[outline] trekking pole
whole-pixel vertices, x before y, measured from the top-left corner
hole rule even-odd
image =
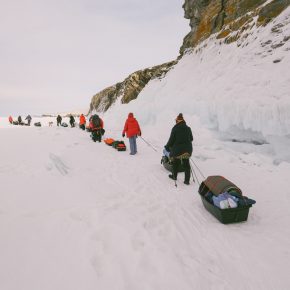
[[[139,136],[142,140],[156,152],[158,152],[150,143],[146,141],[143,137]]]

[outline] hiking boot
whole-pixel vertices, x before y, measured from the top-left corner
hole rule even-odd
[[[168,177],[174,180],[176,180],[176,178],[171,174],[169,175],[168,176]]]
[[[189,181],[184,181],[184,184],[189,185],[190,185]]]

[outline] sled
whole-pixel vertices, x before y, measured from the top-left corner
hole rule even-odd
[[[161,163],[162,165],[163,163],[164,168],[171,172],[172,172],[172,167],[173,167],[171,162],[170,161],[168,157],[164,156],[162,156]],[[182,164],[181,163],[178,167],[178,170],[176,171],[180,172],[184,172],[185,170]]]
[[[120,151],[126,151],[126,145],[123,143],[119,143],[116,147],[117,150]]]
[[[231,191],[235,191],[237,193],[242,197],[242,193],[241,189],[234,184],[232,182],[221,176],[210,176],[202,182],[200,186],[198,191],[200,195],[202,202],[204,206],[214,217],[218,219],[221,223],[226,224],[241,222],[247,221],[249,212],[249,210],[252,205],[238,205],[238,207],[234,208],[221,209],[213,204],[207,200],[205,196],[208,192],[212,192],[216,196],[226,191],[230,193]]]
[[[112,145],[115,140],[111,138],[107,138],[105,139],[104,140],[105,144],[108,144],[106,145],[112,146]]]
[[[126,151],[126,146],[123,141],[116,141],[112,142],[112,147],[118,150],[119,151]]]

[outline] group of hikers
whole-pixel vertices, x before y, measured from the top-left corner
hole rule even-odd
[[[182,165],[185,173],[184,184],[189,185],[190,179],[190,165],[189,160],[192,153],[192,145],[193,137],[191,129],[186,123],[181,112],[175,119],[176,123],[172,129],[169,139],[164,147],[163,154],[172,165],[172,173],[168,177],[177,181],[178,169]],[[79,125],[80,129],[89,131],[94,142],[101,142],[103,134],[105,133],[103,120],[96,114],[92,115],[89,119],[88,126],[86,126],[87,121],[85,116],[82,113],[79,118]],[[129,140],[130,148],[130,155],[135,155],[137,152],[137,140],[138,136],[141,137],[141,130],[138,122],[132,113],[129,113],[124,125],[122,133],[122,138],[126,135]],[[13,117],[9,116],[9,123],[16,125],[26,125],[30,126],[32,118],[29,114],[25,119],[28,123],[23,123],[21,116],[18,117],[17,121],[13,121]],[[57,123],[57,126],[62,126],[67,127],[68,125],[62,121],[62,118],[59,114],[56,119]],[[69,121],[71,128],[75,127],[75,119],[73,115],[69,115]]]
[[[191,129],[186,123],[181,112],[175,119],[176,123],[172,129],[169,139],[164,148],[163,154],[170,160],[172,167],[172,174],[168,174],[170,179],[177,180],[178,170],[182,164],[185,173],[184,184],[189,185],[190,183],[190,174],[191,172],[189,160],[192,154],[192,147],[193,137]],[[136,141],[139,135],[141,138],[141,130],[138,122],[132,113],[129,113],[124,125],[122,133],[122,138],[126,135],[129,140],[130,148],[130,155],[135,155],[137,152],[137,143]],[[86,125],[86,117],[82,114],[79,120],[79,127],[83,130],[87,129],[92,133],[92,140],[101,142],[102,135],[104,134],[104,122],[97,114],[90,116],[88,128]]]
[[[23,121],[21,116],[18,116],[17,121],[12,119],[14,118],[11,116],[10,115],[8,119],[10,124],[17,125],[23,125],[30,126],[32,118],[30,115],[27,115],[25,119],[26,121],[27,119],[27,123],[23,122]]]

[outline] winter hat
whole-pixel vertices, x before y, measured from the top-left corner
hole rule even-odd
[[[179,122],[184,121],[183,114],[181,113],[180,112],[176,119],[176,122]]]
[[[130,118],[134,117],[133,114],[134,113],[129,113],[128,116]]]

